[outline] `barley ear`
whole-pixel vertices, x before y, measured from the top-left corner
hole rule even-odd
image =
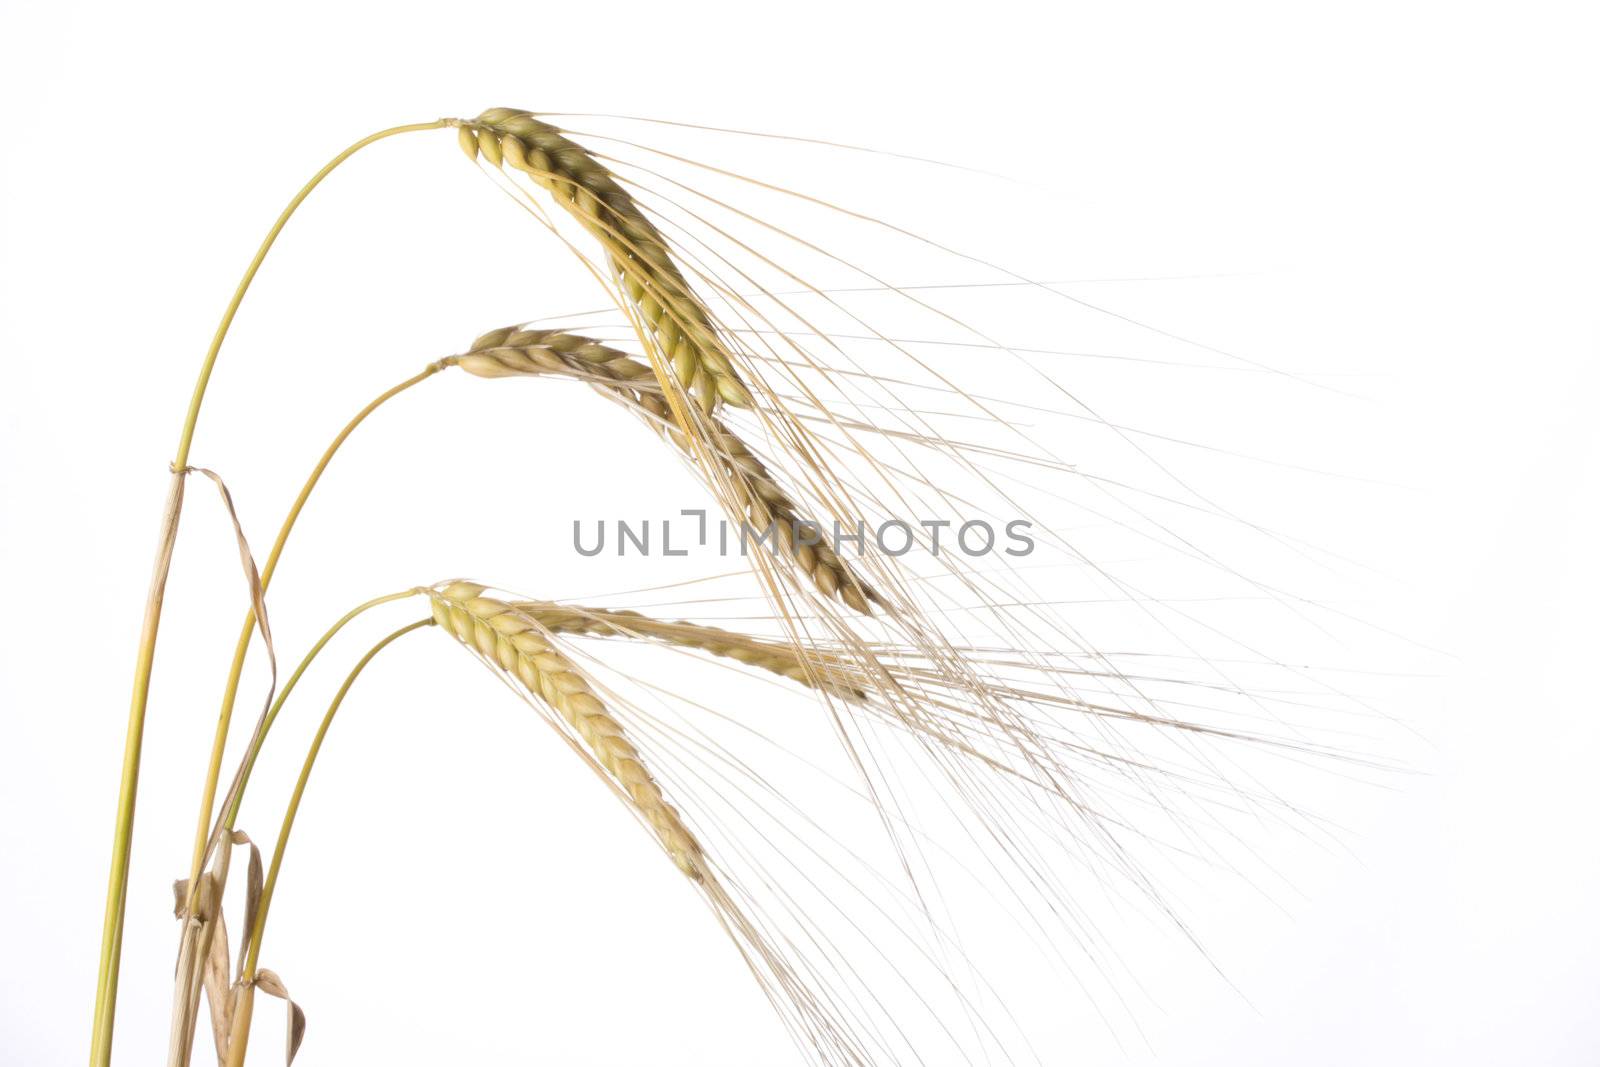
[[[697,650],[755,667],[856,704],[866,701],[867,693],[850,679],[860,677],[849,660],[814,650],[799,651],[787,643],[767,641],[715,627],[683,621],[661,621],[632,611],[581,607],[545,601],[525,601],[512,605],[552,632],[599,637],[620,636],[652,639],[677,647]]]
[[[600,242],[629,300],[644,321],[678,382],[709,416],[723,401],[738,407],[752,406],[752,396],[737,374],[731,354],[716,330],[713,317],[683,275],[664,236],[610,170],[585,148],[565,136],[560,129],[517,109],[493,108],[458,127],[463,150],[474,160],[480,155],[493,167],[509,166],[524,173],[544,189]]]
[[[435,622],[518,681],[529,693],[545,702],[567,723],[656,834],[664,849],[683,873],[698,883],[705,879],[707,868],[701,845],[663,794],[621,725],[592,690],[582,673],[555,647],[531,617],[512,604],[483,596],[484,586],[459,581],[428,591]]]
[[[588,337],[554,329],[535,330],[504,328],[482,334],[465,353],[449,358],[467,372],[487,378],[552,374],[578,378],[619,398],[669,438],[681,450],[692,456],[691,445],[672,421],[650,367],[636,356]],[[861,614],[871,614],[870,603],[884,604],[882,598],[823,538],[815,544],[802,544],[798,535],[803,522],[799,506],[750,447],[715,415],[704,420],[704,442],[732,491],[735,505],[755,531],[773,530],[778,551],[792,561],[824,595],[839,600]]]

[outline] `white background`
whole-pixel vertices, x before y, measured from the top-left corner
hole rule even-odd
[[[1239,403],[1226,376],[1108,382],[1098,400],[1141,423],[1408,486],[1325,505],[1320,481],[1281,496],[1218,464],[1232,502],[1386,574],[1359,613],[1443,654],[1390,645],[1381,666],[1438,676],[1383,707],[1423,741],[1404,746],[1409,775],[1317,792],[1312,806],[1341,825],[1343,850],[1302,850],[1265,833],[1283,882],[1257,892],[1216,878],[1184,903],[1225,982],[1180,939],[1099,922],[1142,982],[1137,1032],[1096,1024],[1070,989],[1037,1043],[1045,1062],[1199,1064],[1585,1064],[1600,1061],[1596,726],[1597,340],[1600,157],[1594,135],[1596,25],[1585,5],[898,5],[275,5],[271,7],[12,3],[5,14],[0,544],[11,605],[0,626],[0,1056],[17,1064],[80,1063],[87,1037],[126,692],[166,466],[195,366],[238,273],[279,206],[324,158],[368,130],[498,105],[647,115],[824,138],[964,163],[1026,180],[951,199],[932,181],[819,150],[784,178],[825,187],[860,166],[860,200],[1038,278],[1181,278],[1073,289],[1143,319],[1286,369],[1340,375],[1356,398]],[[513,701],[442,642],[419,642],[366,687],[325,755],[341,764],[309,795],[266,956],[312,1013],[303,1062],[791,1063],[792,1052],[696,902]],[[592,304],[561,257],[436,134],[381,145],[339,172],[297,218],[244,307],[201,422],[194,460],[226,474],[258,544],[322,441],[368,395],[489,326]],[[583,408],[449,382],[395,404],[343,456],[275,593],[279,640],[295,649],[355,597],[460,573],[560,596],[650,583],[637,572],[582,570],[553,514],[599,514],[627,475]],[[196,482],[173,577],[147,739],[117,1037],[120,1063],[154,1063],[163,1050],[173,935],[166,884],[185,867],[201,764],[238,614],[238,573],[214,498]],[[1020,955],[1009,979],[1048,1006],[1056,994]],[[264,1011],[253,1063],[276,1062],[276,1009]],[[908,258],[891,265],[901,282],[960,280]],[[279,791],[250,828],[270,840]],[[260,772],[283,784],[295,761],[286,755]],[[476,448],[463,419],[508,448]],[[1051,342],[1074,348],[1076,317]]]

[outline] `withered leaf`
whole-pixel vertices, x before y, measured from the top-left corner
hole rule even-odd
[[[288,1007],[287,1035],[286,1042],[286,1065],[291,1065],[303,1040],[306,1028],[306,1019],[304,1011],[293,1001],[281,980],[274,972],[266,969],[258,969],[255,978],[256,987],[269,995],[285,1000]]]

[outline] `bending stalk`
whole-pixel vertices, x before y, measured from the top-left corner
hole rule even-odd
[[[245,786],[269,730],[306,670],[331,640],[352,620],[374,607],[416,595],[420,591],[412,589],[375,598],[356,607],[337,620],[308,651],[290,676],[253,734],[227,795],[225,814],[207,840],[207,850],[221,848],[215,884],[219,887],[226,884],[227,835],[234,827]],[[203,965],[213,931],[186,926],[180,947],[173,1015],[174,1020],[192,1021],[196,1016],[203,985]],[[173,1028],[173,1040],[169,1047],[168,1064],[177,1067],[188,1065],[192,1047],[193,1027],[189,1025]],[[183,915],[196,915],[199,888],[206,880],[197,874],[183,907]]]
[[[234,1010],[234,1022],[229,1041],[226,1067],[243,1067],[252,1012],[254,985],[265,924],[291,829],[318,753],[334,717],[346,696],[364,669],[385,647],[406,634],[435,622],[430,616],[409,624],[393,632],[374,645],[356,664],[334,697],[312,741],[287,807],[264,883],[241,974],[241,982]]]
[[[271,247],[293,213],[316,186],[344,160],[366,146],[399,133],[443,128],[446,120],[388,128],[356,142],[331,160],[295,195],[268,232],[235,291],[216,330],[195,383],[172,465],[173,473],[161,525],[155,566],[146,604],[137,654],[115,823],[89,1059],[90,1067],[110,1067],[135,802],[142,749],[143,727],[163,599],[182,505],[183,479],[202,401],[220,349],[244,296]]]
[[[211,833],[216,790],[234,706],[245,660],[256,623],[254,613],[247,611],[236,646],[222,701],[201,802],[190,874],[190,885],[194,886],[204,862]],[[441,361],[431,364],[419,373],[380,394],[352,418],[328,446],[307,478],[283,522],[260,574],[263,593],[267,589],[290,534],[309,497],[335,454],[352,432],[382,404],[441,370],[446,364]],[[248,758],[253,765],[253,750]]]

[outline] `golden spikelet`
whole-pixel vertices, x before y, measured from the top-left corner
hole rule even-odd
[[[428,592],[435,621],[465,644],[514,677],[523,687],[554,709],[582,740],[602,768],[613,778],[654,831],[674,863],[695,882],[704,880],[706,867],[703,849],[674,806],[665,800],[660,789],[618,721],[594,693],[579,670],[551,644],[533,618],[515,605],[482,595],[486,587],[458,581]]]
[[[556,374],[580,378],[623,399],[686,453],[693,455],[688,441],[673,423],[650,368],[635,356],[590,338],[558,330],[530,330],[511,327],[488,332],[474,341],[468,352],[448,359],[473,374],[486,377]],[[807,525],[794,501],[742,439],[713,415],[704,421],[704,439],[715,461],[719,463],[751,528],[759,534],[770,528],[779,551],[794,562],[824,595],[838,599],[861,614],[870,614],[869,602],[883,603],[879,597],[820,536],[810,545],[799,535]]]
[[[867,699],[864,690],[840,677],[859,674],[845,658],[809,650],[802,655],[790,644],[766,641],[714,627],[683,621],[662,621],[633,611],[591,608],[540,601],[524,601],[511,605],[551,632],[591,636],[639,636],[678,647],[699,650],[766,671],[855,703]]]
[[[542,186],[600,242],[622,285],[680,383],[708,415],[723,401],[746,408],[752,402],[708,311],[681,272],[663,235],[605,165],[554,126],[518,109],[493,108],[470,120],[461,120],[458,130],[461,146],[471,159],[481,157],[494,167],[511,166]]]

